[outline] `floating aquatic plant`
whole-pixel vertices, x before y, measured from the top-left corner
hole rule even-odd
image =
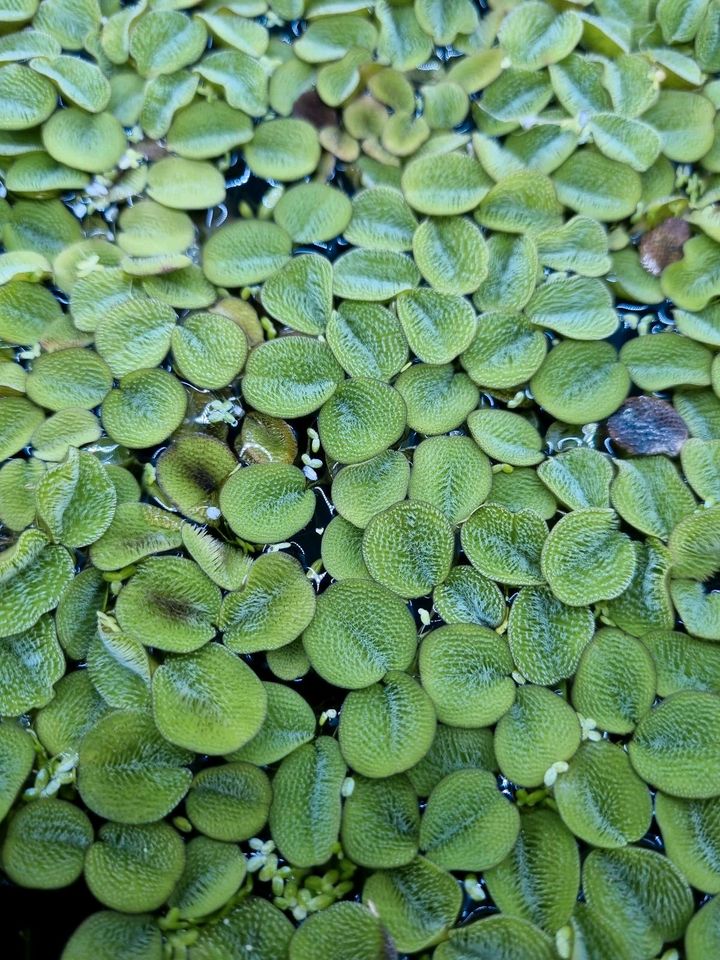
[[[720,358],[720,3],[716,0],[235,0],[231,3],[15,0],[0,7],[0,868],[12,885],[55,891],[83,878],[98,907],[61,946],[62,960],[238,960],[389,960],[410,955],[437,960],[708,960],[720,953],[720,750]]]

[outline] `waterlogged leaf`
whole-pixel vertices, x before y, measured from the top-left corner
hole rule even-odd
[[[203,248],[203,269],[208,280],[219,286],[238,287],[263,281],[286,263],[290,255],[292,244],[290,236],[276,224],[254,220],[239,220],[219,229],[210,236]]]
[[[122,629],[143,644],[178,653],[186,653],[198,648],[213,638],[220,609],[220,590],[192,561],[178,557],[152,557],[143,563],[121,591],[116,604],[116,615]]]
[[[108,528],[114,515],[117,496],[114,488],[102,465],[93,455],[70,448],[66,462],[49,468],[36,488],[36,499],[38,516],[55,540],[71,548],[85,546],[97,540]]]
[[[415,653],[417,641],[414,622],[405,604],[394,595],[379,585],[351,579],[346,579],[331,586],[320,596],[315,616],[303,635],[303,645],[314,668],[324,679],[336,686],[354,690],[376,683],[390,670],[401,670],[409,667]]]
[[[398,867],[411,862],[418,853],[420,818],[417,795],[408,779],[403,775],[381,779],[353,778],[354,784],[352,792],[345,800],[343,807],[341,838],[343,850],[356,863],[373,869]]]
[[[498,764],[503,775],[514,782],[527,787],[535,787],[541,785],[548,770],[556,763],[569,761],[580,745],[581,729],[577,715],[565,700],[543,687],[527,684],[518,687],[514,703],[500,719],[495,730],[494,746]],[[537,918],[522,912],[521,916],[545,926]]]
[[[681,691],[669,697],[644,716],[638,725],[628,747],[630,758],[635,769],[649,784],[672,796],[702,799],[717,795],[720,790],[720,761],[710,735],[720,711],[720,698],[708,692]],[[699,780],[695,774],[701,768],[704,775]]]
[[[649,629],[669,629],[673,627],[675,617],[671,600],[672,585],[681,581],[670,581],[671,558],[668,550],[656,541],[650,540],[643,544],[635,542],[636,564],[633,577],[627,589],[618,597],[607,602],[605,606],[609,616],[618,627],[634,636],[643,637]]]
[[[451,361],[469,345],[476,331],[476,319],[474,311],[467,300],[457,295],[444,294],[428,288],[420,288],[400,295],[396,302],[397,313],[412,351],[423,363],[442,364]]]
[[[602,340],[614,333],[619,323],[613,304],[612,296],[607,286],[600,280],[578,276],[552,275],[547,281],[538,287],[526,307],[526,313],[531,322],[540,328],[547,328],[575,340]]]
[[[485,870],[502,861],[512,848],[518,836],[520,818],[516,807],[498,789],[495,776],[487,771],[466,769],[450,773],[431,792],[422,818],[420,830],[420,846],[429,860],[447,869],[460,870]]]
[[[667,332],[648,337],[636,338],[627,342],[620,351],[620,359],[626,366],[634,383],[644,391],[660,391],[676,386],[708,386],[711,380],[712,353],[708,348],[688,338]]]
[[[170,742],[197,752],[214,755],[232,752],[255,736],[263,722],[266,710],[266,695],[261,683],[250,667],[223,646],[212,642],[196,652],[168,659],[154,672],[152,683],[153,711],[156,724],[162,735]]]
[[[114,441],[132,449],[155,446],[170,436],[181,424],[186,412],[187,396],[181,383],[172,375],[163,369],[137,369],[123,376],[118,385],[107,394],[101,408],[101,419],[107,433]]]
[[[270,462],[293,463],[298,453],[297,439],[294,429],[284,420],[255,412],[249,412],[243,419],[240,436],[240,446],[236,441],[235,445],[240,458],[245,461],[261,463]]]
[[[316,724],[316,718],[310,705],[293,689],[284,685],[266,682],[264,686],[267,697],[267,712],[262,726],[255,737],[237,751],[230,755],[229,759],[246,761],[251,764],[263,765],[276,762],[289,754],[299,746],[310,741],[314,735]],[[250,807],[254,812],[256,805],[250,801]],[[252,830],[251,835],[258,831]]]
[[[272,798],[272,789],[267,774],[251,763],[233,762],[201,770],[196,774],[185,800],[186,814],[197,831],[214,840],[235,843],[256,835],[266,824]]]
[[[294,930],[293,925],[281,911],[266,900],[252,896],[242,900],[217,922],[203,924],[197,940],[189,949],[189,960],[232,960],[250,945],[254,960],[286,960],[290,941]]]
[[[625,163],[609,158],[589,147],[577,151],[554,172],[553,179],[558,198],[563,204],[579,214],[605,222],[625,219],[633,214],[641,198],[642,186],[638,173]]]
[[[217,506],[219,488],[237,465],[237,461],[225,444],[214,437],[203,435],[194,435],[180,438],[163,450],[157,460],[156,477],[160,489],[179,509],[183,514],[199,521],[207,521],[209,509]]]
[[[0,822],[4,820],[32,769],[35,753],[33,740],[27,731],[18,724],[8,720],[0,722],[0,769],[2,773],[2,788],[0,788]]]
[[[515,686],[510,676],[513,664],[506,642],[491,630],[470,623],[458,623],[433,630],[424,639],[420,649],[419,666],[422,684],[434,703],[438,718],[443,723],[460,727],[482,727],[493,723],[509,709],[515,697]]]
[[[335,296],[354,301],[366,301],[377,302],[388,301],[404,291],[412,289],[418,285],[419,279],[418,269],[411,258],[402,253],[391,250],[356,248],[340,256],[334,263],[333,290]]]
[[[421,442],[414,452],[412,474],[409,487],[409,497],[431,503],[443,512],[453,524],[461,523],[488,497],[492,480],[492,473],[488,459],[471,439],[466,437],[452,436],[429,438]]]
[[[344,901],[332,904],[327,908],[308,917],[296,931],[290,944],[289,960],[378,960],[387,954],[390,948],[386,933],[376,915],[360,903]]]
[[[409,349],[401,324],[394,313],[379,304],[347,301],[340,304],[338,311],[332,313],[328,321],[325,333],[327,341],[336,359],[350,376],[369,377],[380,380],[389,380],[402,369],[408,359]]]
[[[310,337],[301,336],[280,337],[260,345],[251,352],[246,364],[242,384],[244,398],[253,407],[263,413],[278,417],[298,417],[313,412],[331,397],[344,377],[342,368],[327,345]]]
[[[514,513],[500,505],[488,503],[479,507],[463,526],[461,532],[462,547],[471,564],[484,576],[502,583],[514,585],[539,584],[545,582],[540,566],[540,557],[547,534],[547,526],[544,520],[532,510],[524,510]]]
[[[422,275],[435,290],[441,293],[459,295],[470,293],[476,290],[488,272],[488,256],[487,247],[481,232],[470,219],[463,217],[430,217],[418,226],[412,238],[413,255]]]
[[[580,883],[580,859],[576,841],[557,815],[549,810],[538,809],[534,812],[520,817],[520,830],[515,846],[501,863],[485,872],[485,878],[492,897],[504,914],[533,923],[551,935],[568,921],[575,905]]]
[[[353,209],[349,199],[338,189],[333,188],[328,185],[311,182],[298,184],[286,192],[281,198],[273,210],[274,219],[293,239],[297,243],[316,243],[329,240],[345,232],[351,219]]]
[[[283,760],[273,780],[273,799],[270,811],[270,828],[273,839],[284,857],[291,863],[299,867],[323,864],[330,858],[338,838],[341,816],[341,788],[347,770],[336,740],[321,735],[311,743],[301,746]]]
[[[444,870],[422,857],[418,857],[409,864],[387,871],[375,872],[365,882],[362,895],[365,903],[372,903],[398,950],[417,952],[434,943],[451,927],[456,920],[462,906],[462,892],[457,880]]]
[[[96,841],[90,845],[85,858],[84,878],[92,894],[104,905],[123,912],[138,912],[144,909],[156,909],[169,897],[183,870],[185,854],[182,838],[170,825],[162,823],[135,825],[107,823],[99,829]]]
[[[594,618],[591,610],[584,606],[569,606],[558,600],[548,588],[527,587],[521,590],[511,606],[508,624],[508,639],[514,663],[523,675],[533,683],[550,685],[573,675],[583,651],[592,638],[594,630]]]
[[[478,310],[487,311],[503,311],[521,310],[529,301],[537,281],[539,265],[537,249],[532,239],[528,236],[513,236],[500,233],[492,235],[487,244],[488,260],[487,274],[475,291],[473,301]]]
[[[659,953],[664,943],[679,939],[693,912],[692,894],[685,878],[669,859],[654,851],[640,848],[629,848],[624,850],[592,851],[583,865],[583,886],[588,904],[605,917],[613,917],[615,925],[623,931],[623,935],[635,958],[650,958]]]
[[[441,186],[437,180],[437,158],[433,156],[420,157],[410,161],[403,173],[401,183],[403,193],[411,207],[421,213],[436,216],[456,215],[472,210],[477,206],[493,184],[479,162],[467,154],[449,153],[442,158],[443,178]]]
[[[406,405],[400,393],[384,381],[361,377],[353,377],[342,382],[322,407],[318,416],[318,429],[321,443],[327,459],[346,463],[358,463],[369,459],[385,451],[402,436],[406,425]]]
[[[181,519],[168,512],[148,504],[132,503],[118,505],[113,519],[106,533],[91,546],[90,555],[93,565],[102,570],[118,570],[152,554],[178,548],[181,543]]]
[[[450,570],[454,549],[454,539],[449,522],[438,509],[422,501],[404,501],[390,507],[370,520],[363,536],[363,556],[373,579],[401,596],[411,598],[426,595],[435,586],[445,580]]]
[[[516,917],[497,914],[457,927],[450,932],[448,940],[438,946],[434,955],[437,960],[503,960],[552,960],[557,955],[552,939],[530,923]]]
[[[582,342],[568,340],[560,343],[550,351],[540,368],[531,380],[530,387],[536,400],[552,416],[566,423],[584,424],[604,419],[620,407],[630,389],[630,375],[610,343]]]
[[[368,460],[345,467],[336,474],[332,484],[332,501],[339,514],[357,527],[364,528],[373,516],[405,498],[410,478],[410,466],[405,454],[396,450],[387,450]],[[427,496],[419,498],[428,500]]]
[[[578,838],[597,847],[618,848],[640,839],[650,827],[652,815],[652,798],[646,786],[633,770],[626,752],[620,747],[605,740],[584,742],[570,761],[568,770],[558,776],[554,789],[554,795],[560,815],[565,823]]]
[[[700,580],[710,578],[720,566],[720,507],[712,506],[699,510],[680,521],[671,533],[668,544],[672,559],[672,572],[674,577],[688,577]]]
[[[609,458],[595,450],[583,447],[576,447],[558,455],[548,458],[538,466],[537,473],[543,482],[561,502],[572,510],[594,507],[599,508],[607,508],[610,504],[610,487],[613,476],[612,464]]]
[[[9,878],[18,885],[34,889],[55,889],[71,885],[82,873],[84,855],[92,841],[93,829],[89,819],[81,809],[66,801],[52,798],[24,806],[9,820],[1,855],[2,865]]]

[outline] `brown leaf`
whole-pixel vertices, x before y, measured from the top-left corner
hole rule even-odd
[[[293,107],[292,115],[294,118],[306,120],[318,129],[329,126],[335,126],[338,122],[338,115],[337,111],[326,105],[320,98],[315,90],[309,90],[299,96]]]
[[[689,224],[683,218],[671,217],[643,235],[639,245],[640,261],[646,272],[658,277],[668,265],[681,259],[683,245],[689,238],[691,233]]]
[[[609,418],[607,426],[609,435],[613,443],[626,453],[633,455],[646,455],[665,454],[672,457],[677,456],[688,437],[688,428],[684,421],[669,403],[659,398],[647,396],[629,397],[619,410]]]

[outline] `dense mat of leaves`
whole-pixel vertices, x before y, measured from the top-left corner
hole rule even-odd
[[[707,960],[720,955],[720,366],[720,0],[709,0],[454,0],[0,0],[0,819],[0,866],[11,883],[48,891],[84,880],[99,905],[67,942],[61,960],[385,960],[410,954],[447,960]]]

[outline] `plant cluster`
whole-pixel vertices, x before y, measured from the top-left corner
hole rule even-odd
[[[53,890],[83,879],[101,906],[66,943],[62,960],[385,960],[409,954],[439,960],[638,960],[720,957],[720,808],[720,510],[720,80],[720,0],[497,0],[486,10],[465,0],[0,0],[0,523],[0,865],[12,883]]]

